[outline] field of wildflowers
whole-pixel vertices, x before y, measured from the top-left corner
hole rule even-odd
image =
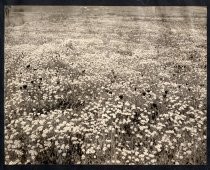
[[[207,75],[206,71],[207,65],[207,60],[206,12],[204,8],[192,8],[193,14],[187,18],[180,16],[163,16],[159,15],[149,16],[142,16],[138,13],[130,15],[130,8],[121,9],[116,7],[112,10],[107,7],[102,9],[98,7],[87,8],[77,7],[74,13],[55,13],[45,12],[39,13],[25,12],[19,16],[24,17],[24,22],[19,25],[14,22],[5,28],[5,163],[10,165],[17,164],[135,164],[153,165],[162,164],[168,165],[175,164],[206,164],[206,142],[207,110],[206,105]],[[11,13],[11,19],[17,14]]]

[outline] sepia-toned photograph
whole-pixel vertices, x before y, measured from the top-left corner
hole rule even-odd
[[[196,6],[4,6],[4,22],[5,26],[4,43],[4,150],[6,165],[30,164],[34,165],[47,164],[68,165],[72,164],[93,165],[207,165],[207,8]]]

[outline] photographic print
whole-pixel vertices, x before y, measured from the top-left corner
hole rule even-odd
[[[4,85],[4,148],[6,165],[27,164],[53,164],[66,165],[70,164],[125,165],[205,165],[207,160],[207,41],[207,8],[194,6],[42,6],[5,6]]]

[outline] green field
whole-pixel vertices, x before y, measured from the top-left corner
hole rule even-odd
[[[5,164],[139,164],[145,165],[174,164],[206,164],[207,95],[207,61],[206,8],[200,7],[65,7],[14,7],[9,16],[5,20],[5,158]]]

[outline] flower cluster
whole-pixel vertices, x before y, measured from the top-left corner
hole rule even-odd
[[[207,125],[206,90],[206,45],[205,28],[194,24],[192,35],[189,31],[189,25],[175,18],[169,18],[164,24],[157,18],[152,21],[148,20],[142,21],[137,18],[130,19],[125,16],[116,16],[120,21],[117,27],[113,21],[117,19],[107,15],[98,20],[90,15],[88,19],[81,16],[74,18],[65,17],[65,23],[61,22],[64,15],[58,15],[56,22],[46,14],[43,19],[43,23],[32,21],[20,26],[6,28],[5,61],[5,164],[139,164],[206,164],[206,129]],[[86,33],[86,28],[98,30]],[[204,26],[205,22],[199,19],[200,25]],[[161,28],[163,35],[157,34]],[[70,29],[71,31],[70,39],[67,37]],[[28,40],[32,45],[25,45]],[[199,54],[199,59],[194,58]],[[35,34],[38,29],[39,34]],[[192,47],[195,51],[191,52]]]

